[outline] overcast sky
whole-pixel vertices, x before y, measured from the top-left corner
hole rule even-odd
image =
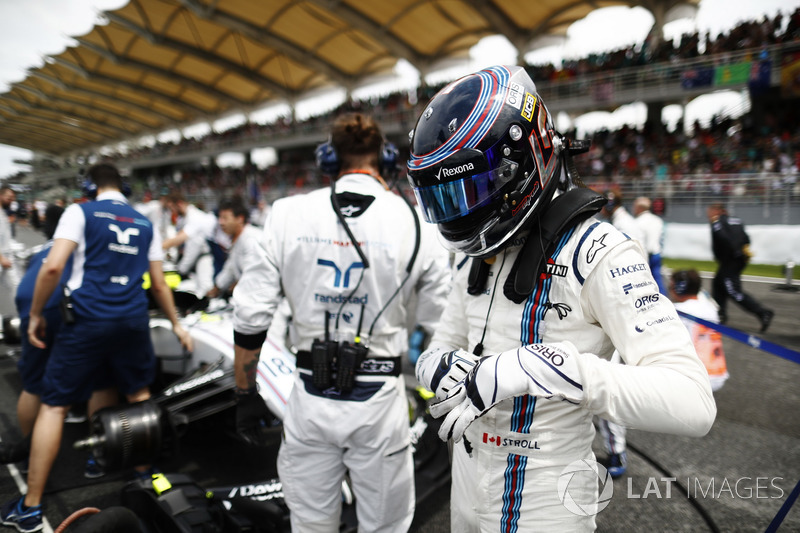
[[[26,79],[26,69],[42,65],[44,55],[58,55],[71,41],[70,37],[88,33],[97,22],[99,11],[116,9],[124,5],[128,0],[0,0],[0,93],[7,92],[9,84]],[[642,41],[652,23],[652,17],[642,8],[632,9],[621,7],[602,10],[571,26],[567,44],[548,51],[546,57],[580,56],[597,49],[612,49]],[[743,20],[756,19],[765,13],[772,15],[781,9],[786,15],[800,5],[800,0],[702,0],[695,23],[702,31],[709,30],[714,34],[728,29]],[[470,64],[465,66],[469,72],[493,63],[514,62],[514,50],[503,50],[502,43],[490,40],[475,48]],[[30,153],[26,150],[0,145],[0,179],[24,168],[13,164],[13,158],[28,158]],[[675,24],[682,29],[691,26]]]

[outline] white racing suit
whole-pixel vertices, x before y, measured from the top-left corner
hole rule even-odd
[[[336,181],[336,193],[355,193],[352,199],[340,198],[341,209],[370,264],[366,269],[332,208],[329,188],[276,201],[268,216],[261,249],[262,260],[246,268],[233,293],[235,331],[244,335],[265,332],[284,294],[291,309],[290,341],[300,352],[311,350],[312,340],[325,338],[325,310],[335,316],[330,322],[330,334],[338,340],[354,342],[360,319],[363,338],[374,324],[365,365],[388,371],[396,365],[387,359],[408,352],[407,305],[414,292],[418,299],[416,322],[432,333],[443,309],[450,275],[448,254],[438,242],[434,230],[421,222],[421,246],[408,279],[406,270],[415,248],[416,234],[413,214],[404,201],[367,174],[347,174]],[[301,367],[299,355],[294,388],[288,401],[278,465],[294,532],[338,531],[341,506],[341,483],[348,470],[356,498],[359,531],[407,532],[415,509],[413,464],[404,378],[377,373],[357,375],[355,387],[349,394],[339,394],[333,389],[322,391],[313,386],[311,371]],[[402,287],[391,303],[390,297]]]
[[[716,409],[705,370],[671,302],[659,293],[640,245],[608,224],[591,218],[565,233],[558,241],[532,294],[519,305],[504,297],[503,285],[524,241],[520,238],[494,259],[484,293],[472,297],[466,291],[470,263],[457,258],[453,289],[427,354],[439,348],[473,350],[485,333],[483,355],[491,355],[534,343],[569,341],[580,351],[579,366],[585,399],[579,404],[524,395],[502,401],[467,427],[464,440],[454,444],[451,504],[451,529],[460,533],[474,532],[591,531],[596,526],[592,512],[575,514],[563,504],[566,488],[571,499],[589,509],[598,502],[598,481],[596,475],[559,478],[567,465],[580,460],[593,460],[594,415],[632,428],[694,436],[704,435],[712,425]],[[417,376],[434,374],[429,367],[422,373],[419,365],[436,365],[439,358],[422,355],[417,365]],[[607,360],[616,346],[627,364],[613,364]]]

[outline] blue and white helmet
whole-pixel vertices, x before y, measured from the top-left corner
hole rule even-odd
[[[412,133],[408,177],[427,222],[436,223],[447,247],[476,257],[489,257],[500,251],[537,211],[550,202],[561,174],[563,141],[554,128],[552,119],[527,72],[521,67],[495,66],[461,78],[447,85],[434,96],[420,116]]]

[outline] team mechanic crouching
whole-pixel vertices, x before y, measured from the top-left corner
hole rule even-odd
[[[419,118],[412,137],[409,177],[427,221],[436,224],[444,240],[457,252],[453,285],[438,328],[416,367],[418,380],[437,394],[431,409],[434,416],[445,416],[439,436],[453,440],[451,528],[458,533],[500,531],[593,531],[595,517],[574,515],[559,499],[558,478],[568,465],[579,460],[593,460],[593,414],[632,428],[702,437],[711,427],[716,411],[708,376],[671,302],[659,294],[641,245],[593,216],[607,200],[581,185],[570,156],[589,147],[567,139],[554,130],[552,119],[527,73],[520,67],[493,67],[454,81],[434,96]],[[597,478],[574,476],[569,486],[572,497],[597,504]],[[613,364],[606,360],[616,347],[627,365]]]

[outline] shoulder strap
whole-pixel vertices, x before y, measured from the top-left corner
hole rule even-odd
[[[516,303],[522,303],[533,291],[553,245],[564,232],[598,212],[606,202],[606,198],[587,188],[574,188],[555,198],[538,219],[538,223],[533,227],[504,284],[504,294],[510,300]]]

